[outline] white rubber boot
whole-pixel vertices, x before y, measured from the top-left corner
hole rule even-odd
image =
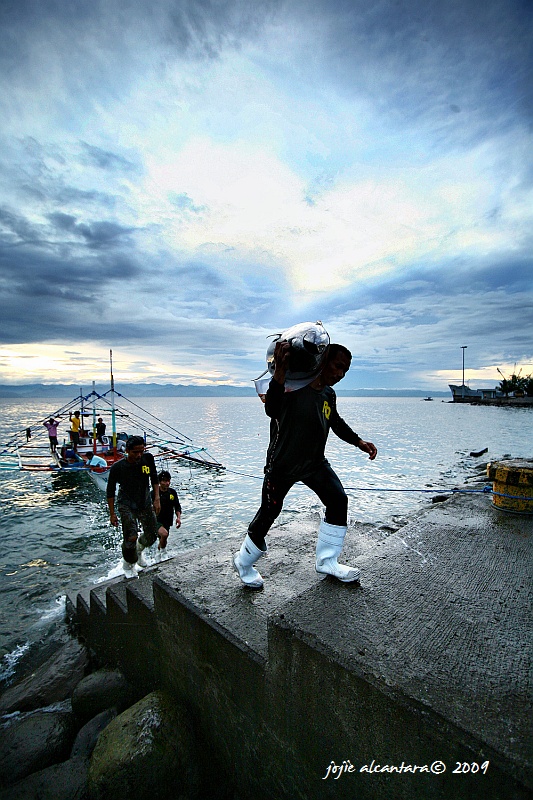
[[[263,587],[263,580],[260,574],[253,565],[266,553],[267,549],[261,550],[255,545],[247,534],[245,539],[241,546],[240,551],[233,557],[233,564],[241,580],[245,586],[255,589],[259,589]]]
[[[145,548],[138,540],[136,546],[137,554],[138,558],[136,563],[138,567],[143,568],[148,566],[148,565],[142,553]]]
[[[317,545],[316,550],[316,569],[317,573],[331,575],[343,582],[353,582],[359,580],[360,575],[360,571],[356,568],[349,567],[338,563],[337,558],[340,554],[342,549],[347,529],[347,526],[338,526],[322,521],[319,528]]]
[[[122,568],[124,572],[126,578],[130,578],[137,577],[137,572],[135,568],[136,564],[128,562],[123,558],[122,561]]]

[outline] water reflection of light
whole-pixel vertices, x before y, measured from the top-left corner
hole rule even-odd
[[[30,501],[32,508],[47,508],[50,504],[50,500],[45,496],[36,494],[29,497],[28,495],[22,496],[16,496],[10,499],[10,505],[15,508],[28,508],[28,501]]]

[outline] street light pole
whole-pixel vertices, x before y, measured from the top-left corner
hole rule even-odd
[[[464,374],[465,366],[464,368],[465,360],[465,349],[467,349],[467,346],[461,346],[462,352],[462,397],[464,400],[464,395],[465,383]]]

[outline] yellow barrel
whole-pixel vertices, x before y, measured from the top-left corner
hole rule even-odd
[[[487,465],[487,475],[493,482],[493,493],[492,498],[494,506],[502,510],[524,514],[533,514],[533,459],[506,459],[492,462]]]

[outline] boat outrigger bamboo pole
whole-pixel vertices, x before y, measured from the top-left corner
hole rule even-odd
[[[113,376],[112,351],[110,348],[110,376],[111,384],[112,406],[112,439],[114,456],[116,457],[117,453],[116,445],[117,441],[116,430],[115,403],[114,377]]]

